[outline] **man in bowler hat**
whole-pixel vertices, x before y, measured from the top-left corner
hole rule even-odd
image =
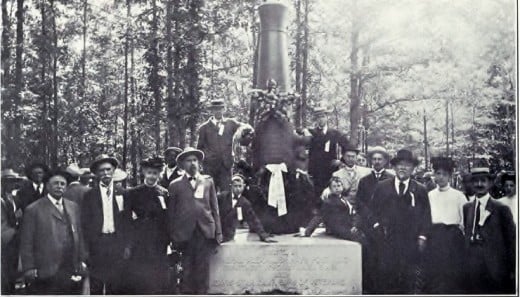
[[[177,158],[177,163],[182,165],[186,173],[172,182],[169,187],[169,203],[167,207],[169,235],[175,249],[182,251],[182,261],[183,275],[181,283],[181,294],[206,294],[209,286],[209,258],[217,244],[221,243],[223,239],[216,192],[212,177],[199,174],[199,164],[204,158],[204,153],[198,149],[186,148]]]
[[[223,117],[225,105],[223,100],[212,100],[210,104],[209,108],[213,116],[199,127],[197,148],[205,153],[205,159],[203,163],[204,173],[208,174],[214,179],[216,187],[218,191],[228,191],[230,186],[231,181],[232,167],[234,162],[232,153],[233,137],[235,133],[241,124],[235,120]]]
[[[164,152],[164,157],[166,164],[162,173],[161,176],[160,184],[163,188],[168,189],[169,184],[174,180],[183,174],[183,170],[179,168],[176,159],[178,154],[182,152],[182,149],[175,147],[168,147]]]
[[[373,220],[371,224],[379,236],[378,241],[383,247],[378,249],[381,253],[378,258],[380,259],[377,281],[380,291],[375,293],[398,294],[405,294],[414,292],[414,288],[416,277],[415,271],[419,265],[421,254],[426,249],[427,235],[431,225],[431,219],[430,206],[425,186],[410,178],[414,169],[418,165],[418,161],[409,150],[403,149],[398,151],[396,156],[390,162],[396,173],[395,178],[387,179],[378,183],[373,195]]]

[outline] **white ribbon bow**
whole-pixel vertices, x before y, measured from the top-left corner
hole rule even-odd
[[[287,168],[285,162],[280,164],[270,164],[266,165],[266,169],[271,172],[271,176],[269,184],[268,197],[268,205],[272,207],[277,208],[278,212],[278,216],[282,216],[287,214],[286,200],[285,195],[283,176],[283,172],[287,172]]]

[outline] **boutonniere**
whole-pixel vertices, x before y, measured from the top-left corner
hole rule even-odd
[[[487,219],[490,215],[491,213],[490,211],[486,209],[484,212],[484,216],[482,220],[480,220],[479,225],[482,226],[483,226]]]

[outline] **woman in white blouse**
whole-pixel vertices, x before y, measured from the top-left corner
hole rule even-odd
[[[461,192],[451,187],[449,183],[454,167],[454,162],[449,158],[432,158],[434,172],[434,176],[437,187],[428,193],[431,210],[432,222],[432,227],[428,240],[429,246],[426,253],[426,261],[428,276],[428,293],[435,294],[455,294],[464,292],[463,267],[464,245],[463,224],[463,206],[467,201],[465,195]]]

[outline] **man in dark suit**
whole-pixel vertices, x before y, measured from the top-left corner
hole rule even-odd
[[[317,124],[315,128],[309,130],[304,133],[309,139],[309,156],[308,171],[313,180],[316,193],[319,196],[326,187],[334,171],[332,161],[340,157],[348,145],[348,140],[344,135],[335,129],[328,127],[328,112],[324,107],[319,107],[314,110],[314,114]]]
[[[183,278],[181,284],[181,294],[206,294],[209,284],[209,258],[217,244],[221,243],[223,239],[217,199],[214,183],[212,177],[199,174],[199,164],[204,158],[204,152],[193,148],[186,148],[177,158],[177,163],[182,165],[186,173],[172,182],[169,187],[169,205],[167,206],[169,235],[174,247],[182,252],[182,258]]]
[[[225,107],[223,100],[213,100],[210,104],[210,110],[214,115],[199,127],[197,149],[202,150],[205,154],[205,159],[203,163],[204,173],[208,174],[215,180],[215,184],[218,191],[229,191],[233,163],[232,146],[233,136],[241,124],[233,119],[224,118],[223,114]]]
[[[494,183],[488,168],[471,168],[471,178],[476,199],[464,205],[463,209],[464,221],[464,228],[467,245],[467,257],[466,270],[469,274],[468,283],[468,293],[475,294],[511,294],[515,293],[516,233],[515,225],[511,211],[507,206],[493,199],[488,192]]]
[[[50,174],[46,183],[48,194],[43,198],[38,200],[27,207],[24,215],[21,233],[21,247],[20,251],[22,266],[26,280],[29,284],[28,289],[29,294],[79,294],[82,287],[82,279],[86,269],[86,254],[80,220],[80,210],[78,204],[62,198],[67,182],[67,173],[58,171]]]
[[[382,293],[393,294],[405,294],[414,292],[416,281],[416,271],[419,267],[421,254],[426,246],[427,235],[431,225],[431,213],[426,188],[410,178],[414,168],[418,165],[418,161],[413,155],[411,151],[403,149],[398,151],[396,156],[389,162],[395,167],[396,177],[379,182],[373,194],[373,227],[379,235],[380,244],[384,245],[380,250],[381,254],[379,255],[378,288]]]
[[[21,187],[17,194],[17,206],[23,210],[29,205],[38,199],[45,196],[45,187],[44,180],[49,172],[49,168],[43,163],[36,162],[31,164],[26,168],[25,173],[29,180]]]
[[[18,273],[19,245],[19,217],[17,214],[17,208],[14,199],[14,191],[19,188],[19,184],[23,179],[15,172],[11,169],[4,169],[1,174],[1,190],[2,192],[1,199],[1,266],[2,294],[15,294],[15,284]]]
[[[165,166],[164,171],[161,176],[160,184],[163,188],[168,189],[169,184],[174,180],[182,175],[183,175],[183,171],[178,167],[176,160],[178,154],[182,152],[182,149],[175,147],[168,147],[164,152],[164,158],[167,166]]]
[[[357,196],[358,201],[368,207],[370,207],[371,203],[372,196],[377,184],[381,181],[393,178],[394,174],[385,169],[389,158],[388,154],[385,148],[377,146],[371,149],[368,154],[372,167],[372,172],[368,175],[361,178],[358,185]]]
[[[273,240],[269,239],[269,235],[264,229],[260,221],[254,211],[249,200],[244,196],[245,182],[245,177],[238,175],[234,175],[232,178],[232,191],[228,192],[222,192],[218,198],[219,211],[221,222],[223,237],[223,242],[229,241],[234,239],[237,226],[245,220],[252,231],[258,235],[261,241],[268,242],[273,242]]]
[[[130,252],[128,233],[130,218],[125,208],[125,196],[117,193],[114,188],[113,175],[118,163],[115,158],[102,154],[95,159],[90,168],[97,176],[100,183],[87,192],[84,197],[81,208],[82,212],[82,226],[89,253],[91,288],[91,294],[125,294],[125,289],[123,280],[125,260],[129,258]]]

